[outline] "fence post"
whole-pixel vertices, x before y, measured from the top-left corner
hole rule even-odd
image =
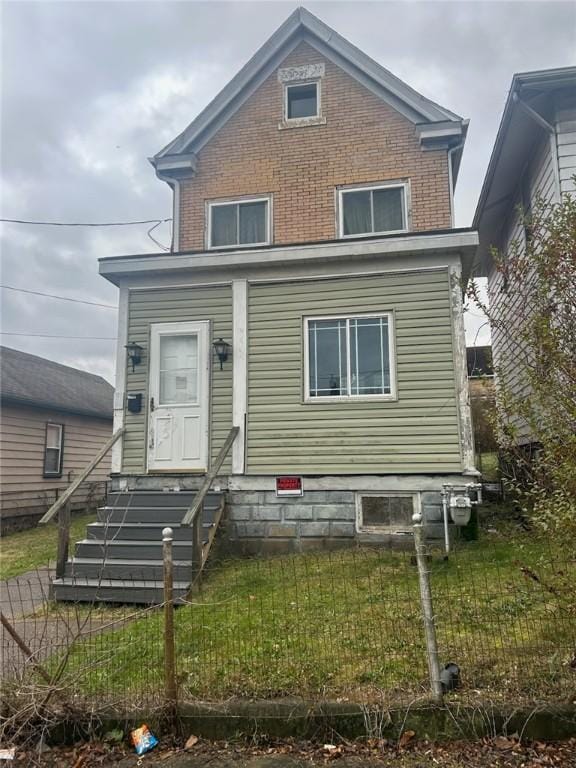
[[[162,532],[164,579],[164,652],[165,696],[168,707],[175,717],[176,712],[177,696],[175,661],[174,607],[173,598],[173,558],[172,554],[173,530],[169,527],[165,527]]]
[[[433,700],[437,703],[442,703],[442,688],[440,677],[435,623],[433,610],[430,580],[430,573],[426,560],[426,550],[424,540],[423,520],[421,511],[416,511],[412,517],[417,565],[418,571],[421,602],[425,633],[427,656],[432,694]]]
[[[58,544],[57,551],[56,578],[60,578],[64,577],[66,564],[68,558],[71,512],[71,504],[68,500],[60,509],[58,515]]]

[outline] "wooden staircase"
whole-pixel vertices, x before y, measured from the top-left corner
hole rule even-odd
[[[108,498],[106,506],[99,508],[97,521],[88,525],[85,539],[76,543],[74,556],[66,563],[64,574],[52,582],[54,599],[62,601],[155,604],[163,602],[162,529],[168,526],[174,530],[173,552],[174,599],[183,598],[189,590],[195,575],[202,570],[224,510],[224,497],[222,493],[208,492],[203,499],[199,529],[200,547],[194,547],[194,528],[182,522],[198,494],[194,491],[134,491],[111,493]],[[193,562],[195,548],[201,563]]]

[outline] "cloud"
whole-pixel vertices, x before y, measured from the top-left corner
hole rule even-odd
[[[147,159],[180,133],[292,11],[297,3],[202,2],[44,2],[4,2],[3,7],[2,42],[1,167],[3,217],[71,221],[120,221],[170,217],[171,199],[168,187],[157,180]],[[429,97],[471,120],[456,196],[457,225],[469,226],[513,72],[572,63],[576,10],[572,4],[552,2],[451,3],[433,2],[320,2],[306,6],[383,65]],[[117,301],[117,289],[98,276],[98,257],[158,250],[146,235],[147,226],[103,229],[36,228],[5,224],[0,230],[3,283],[107,303]],[[2,291],[2,330],[90,336],[114,336],[116,319],[113,311]],[[90,339],[84,341],[2,336],[3,343],[111,377],[115,343]],[[466,318],[469,340],[474,338],[478,325],[471,315]],[[154,231],[160,242],[170,243],[169,226]]]

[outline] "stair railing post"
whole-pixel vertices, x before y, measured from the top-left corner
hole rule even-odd
[[[202,569],[203,529],[202,523],[203,519],[203,510],[204,504],[203,500],[196,512],[193,522],[192,529],[192,559],[193,579],[195,579],[200,573]]]
[[[435,620],[433,610],[429,568],[427,562],[421,511],[416,511],[412,517],[416,557],[419,581],[420,595],[426,642],[426,649],[432,697],[436,703],[441,703],[443,696],[439,665]]]
[[[163,551],[164,589],[164,661],[165,683],[165,695],[167,707],[172,715],[176,716],[177,696],[175,660],[174,604],[173,597],[173,554],[172,550],[173,540],[173,530],[169,527],[165,527],[162,532]]]
[[[64,577],[66,564],[68,558],[69,544],[71,513],[71,502],[67,501],[60,509],[58,513],[58,540],[56,570],[56,578],[60,578]]]

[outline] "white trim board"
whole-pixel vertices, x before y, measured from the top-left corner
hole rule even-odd
[[[247,358],[248,336],[247,305],[248,284],[246,280],[235,280],[232,285],[233,317],[233,336],[232,353],[233,375],[232,400],[232,418],[233,426],[238,426],[240,430],[232,447],[232,474],[243,474],[245,469],[245,449],[246,441],[245,426],[247,411],[247,390],[248,368]]]
[[[403,259],[408,255],[443,253],[454,250],[473,258],[478,245],[478,234],[474,231],[466,231],[384,238],[372,240],[351,240],[263,249],[259,250],[241,249],[234,251],[214,251],[191,254],[183,253],[136,257],[102,259],[99,263],[99,272],[113,283],[123,276],[151,273],[167,273],[173,271],[193,271],[240,267],[244,270],[250,267],[258,268],[276,266],[326,262],[332,260],[341,260],[393,256]]]

